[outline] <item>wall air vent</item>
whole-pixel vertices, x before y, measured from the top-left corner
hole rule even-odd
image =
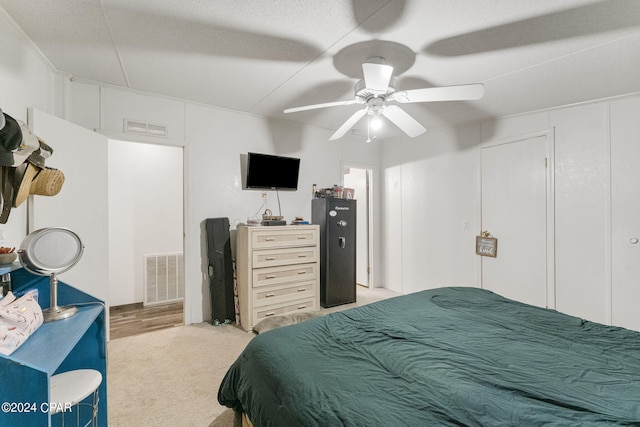
[[[146,134],[151,136],[162,137],[168,137],[168,131],[166,126],[153,124],[148,123],[134,120],[124,119],[124,132],[127,133]]]
[[[152,254],[144,255],[144,275],[145,291],[143,305],[146,306],[183,300],[184,298],[184,259],[182,253],[173,253],[171,254]]]

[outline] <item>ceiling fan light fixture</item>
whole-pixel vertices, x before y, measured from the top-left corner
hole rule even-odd
[[[372,115],[370,118],[369,122],[369,126],[371,130],[372,131],[376,131],[381,129],[382,125],[382,120],[379,115]]]
[[[393,68],[391,65],[387,65],[383,63],[368,62],[362,64],[363,72],[363,79],[367,88],[377,93],[385,94],[388,89],[390,80],[391,80],[393,72]],[[384,62],[382,58],[379,59]]]
[[[396,79],[393,75],[394,68],[386,63],[383,57],[378,56],[369,58],[367,62],[362,63],[363,79],[355,83],[355,97],[350,100],[330,102],[285,109],[283,113],[288,113],[330,107],[357,104],[367,104],[364,108],[356,111],[330,136],[329,141],[338,140],[357,123],[363,116],[368,115],[367,128],[367,143],[376,138],[374,133],[382,126],[381,115],[411,138],[418,136],[426,132],[426,128],[395,103],[404,104],[427,102],[477,100],[484,96],[484,85],[479,83],[444,87],[430,87],[410,90],[396,91]]]

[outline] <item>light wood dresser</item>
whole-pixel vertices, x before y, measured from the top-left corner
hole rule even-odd
[[[240,326],[248,332],[259,322],[268,317],[292,313],[319,310],[319,225],[292,225],[290,226],[271,226],[261,227],[237,226],[236,258],[238,297],[240,313]]]

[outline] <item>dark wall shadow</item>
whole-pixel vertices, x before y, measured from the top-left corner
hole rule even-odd
[[[636,0],[607,0],[599,2],[541,15],[497,26],[487,28],[442,39],[426,46],[422,50],[425,54],[447,57],[461,56],[549,42],[616,30],[640,26],[640,2]]]
[[[406,5],[406,0],[352,0],[353,15],[356,23],[360,24],[360,28],[370,33],[375,34],[393,27],[402,16]]]
[[[132,37],[124,40],[123,36],[127,32],[119,32],[118,44],[157,51],[161,54],[168,51],[190,52],[209,55],[282,61],[309,62],[323,53],[322,48],[303,41],[219,25],[214,25],[203,17],[201,20],[180,18],[174,14],[170,15],[159,12],[152,13],[148,10],[142,10],[132,1],[126,6],[108,6],[107,11],[111,17],[117,33],[120,27],[138,27],[144,22],[145,33],[154,37]],[[184,38],[176,37],[175,34],[191,34],[186,44]],[[75,44],[79,40],[66,40]],[[171,25],[171,31],[167,31],[167,25]],[[64,33],[60,32],[58,37],[63,37]]]
[[[264,154],[273,154],[286,156],[300,151],[303,145],[304,129],[303,125],[296,123],[276,119],[266,118],[269,131],[269,136],[273,152]]]

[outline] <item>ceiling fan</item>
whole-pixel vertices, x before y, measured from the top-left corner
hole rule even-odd
[[[415,137],[423,133],[427,130],[416,120],[396,104],[444,101],[471,100],[481,99],[484,94],[484,86],[480,84],[475,84],[396,91],[396,80],[393,76],[393,66],[386,64],[384,58],[374,57],[362,64],[363,78],[355,84],[355,99],[317,104],[285,109],[283,113],[291,113],[315,109],[364,103],[365,107],[355,112],[335,132],[328,140],[334,140],[339,139],[363,117],[368,114],[371,119],[382,116],[386,118],[411,137]]]

